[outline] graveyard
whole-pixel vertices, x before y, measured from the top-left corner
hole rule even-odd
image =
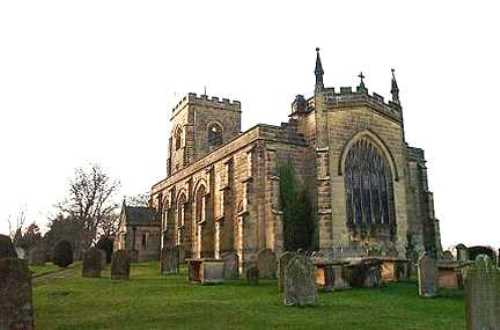
[[[287,329],[317,329],[321,328],[354,329],[465,329],[463,290],[442,290],[439,297],[430,299],[420,298],[417,293],[418,287],[416,280],[385,285],[382,289],[354,289],[327,293],[319,290],[319,302],[317,306],[298,308],[284,305],[276,280],[260,280],[258,286],[249,285],[244,279],[228,281],[222,284],[205,286],[188,282],[186,266],[182,266],[178,274],[160,275],[158,262],[131,264],[130,281],[111,281],[110,276],[110,265],[106,267],[99,278],[82,278],[80,264],[58,273],[50,274],[50,280],[44,280],[44,276],[33,280],[33,296],[35,315],[35,325],[37,329],[260,329],[264,328]]]

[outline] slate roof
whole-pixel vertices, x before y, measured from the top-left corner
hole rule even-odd
[[[159,220],[156,213],[155,209],[147,207],[125,206],[124,210],[125,212],[125,220],[127,225],[139,225],[137,226],[146,225],[156,225]]]

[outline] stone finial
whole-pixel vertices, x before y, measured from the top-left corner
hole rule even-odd
[[[315,71],[314,71],[316,79],[315,90],[318,91],[322,90],[324,88],[323,77],[324,73],[322,65],[319,51],[321,50],[318,46],[316,49],[317,56],[316,59]]]
[[[400,104],[399,95],[399,90],[396,79],[395,74],[395,70],[393,67],[391,70],[392,75],[391,86],[392,101],[395,103]]]

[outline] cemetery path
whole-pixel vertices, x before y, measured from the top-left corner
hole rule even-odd
[[[68,278],[69,277],[80,271],[80,267],[76,265],[72,265],[71,267],[63,269],[53,272],[43,274],[36,277],[33,277],[32,284],[34,286],[42,285],[52,281],[55,280]]]

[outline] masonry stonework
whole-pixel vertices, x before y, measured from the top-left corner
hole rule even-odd
[[[307,184],[312,188],[312,198],[317,230],[316,245],[322,252],[342,247],[369,247],[373,245],[387,249],[396,249],[399,255],[404,257],[410,244],[418,253],[431,249],[440,249],[439,223],[434,217],[432,193],[428,189],[426,166],[423,149],[409,147],[405,140],[403,117],[396,80],[393,75],[391,92],[392,100],[387,102],[379,94],[370,94],[362,81],[356,89],[342,87],[338,90],[324,87],[322,66],[318,51],[316,67],[316,86],[314,95],[307,99],[299,94],[293,102],[288,122],[277,126],[260,124],[241,133],[241,102],[190,94],[182,99],[173,110],[171,120],[172,128],[168,149],[166,178],[152,186],[150,206],[161,221],[161,246],[182,246],[186,257],[219,259],[223,253],[234,252],[238,255],[240,273],[244,271],[260,249],[269,249],[278,255],[284,252],[283,237],[283,213],[280,206],[279,188],[280,184],[279,169],[282,164],[292,164],[300,185]]]

